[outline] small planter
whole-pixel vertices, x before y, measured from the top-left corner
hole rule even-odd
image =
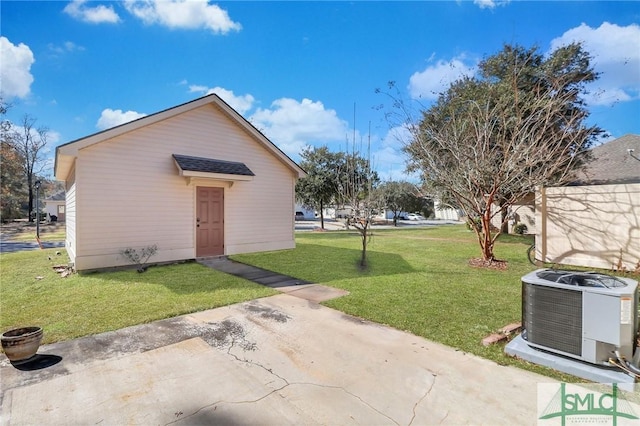
[[[5,354],[12,364],[19,364],[29,361],[37,352],[43,336],[43,331],[41,327],[33,326],[35,327],[26,327],[13,329],[9,330],[2,334],[1,339],[2,348]]]

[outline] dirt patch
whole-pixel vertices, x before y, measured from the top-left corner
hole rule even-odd
[[[491,260],[487,261],[480,258],[474,258],[469,260],[469,266],[473,267],[489,269],[500,270],[508,270],[508,262],[501,260]]]

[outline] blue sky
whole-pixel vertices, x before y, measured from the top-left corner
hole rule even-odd
[[[454,78],[475,72],[478,61],[499,51],[505,43],[539,47],[545,53],[571,41],[581,41],[594,58],[593,67],[602,74],[586,98],[591,114],[589,122],[601,126],[615,138],[630,133],[640,134],[640,1],[483,1],[367,2],[262,2],[152,1],[1,1],[1,90],[3,99],[13,105],[7,117],[17,123],[26,112],[50,129],[50,157],[56,146],[124,122],[216,92],[296,161],[304,145],[328,145],[332,150],[345,149],[348,140],[366,144],[370,134],[373,164],[384,179],[405,179],[402,145],[384,118],[389,101],[374,89],[385,88],[388,81],[394,81],[404,97],[418,99],[426,108]]]

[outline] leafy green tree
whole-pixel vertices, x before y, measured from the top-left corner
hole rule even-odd
[[[2,221],[7,221],[26,216],[26,211],[22,209],[22,201],[27,199],[27,193],[21,168],[22,161],[13,147],[5,141],[3,139],[0,143],[0,217]]]
[[[0,117],[2,117],[0,123],[0,217],[2,221],[6,221],[21,217],[27,213],[22,208],[23,201],[27,199],[27,193],[21,166],[23,160],[10,142],[11,130],[11,123],[5,117],[10,106],[0,99]]]
[[[338,196],[340,179],[338,174],[340,170],[344,168],[344,154],[331,152],[326,145],[318,148],[310,147],[305,148],[302,152],[300,165],[307,173],[307,177],[298,180],[296,187],[296,197],[305,207],[319,211],[321,220],[321,228],[324,229],[324,208],[334,202]]]
[[[376,190],[376,196],[382,209],[390,210],[393,214],[393,220],[394,226],[397,226],[397,221],[401,212],[408,211],[421,211],[423,206],[422,198],[418,193],[415,185],[405,181],[387,181],[379,185]]]
[[[585,125],[588,114],[581,96],[585,91],[585,85],[598,77],[590,65],[591,58],[579,43],[557,49],[546,57],[535,48],[505,45],[502,51],[482,61],[478,77],[466,77],[454,82],[417,121],[406,115],[402,123],[410,129],[412,138],[404,147],[410,158],[409,169],[419,171],[430,193],[452,201],[466,212],[471,228],[476,232],[484,262],[495,262],[493,247],[499,232],[491,227],[491,220],[503,209],[535,190],[536,186],[558,185],[570,180],[574,171],[587,160],[586,150],[602,131],[599,127]],[[408,110],[404,103],[395,101],[395,105],[405,114]]]

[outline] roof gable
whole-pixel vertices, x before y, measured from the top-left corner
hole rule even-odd
[[[306,176],[305,172],[292,160],[263,134],[219,97],[215,93],[194,100],[135,120],[56,147],[54,174],[57,180],[64,180],[68,177],[80,150],[93,145],[104,142],[116,137],[170,118],[209,104],[217,106],[219,110],[264,147],[275,157],[300,178]]]

